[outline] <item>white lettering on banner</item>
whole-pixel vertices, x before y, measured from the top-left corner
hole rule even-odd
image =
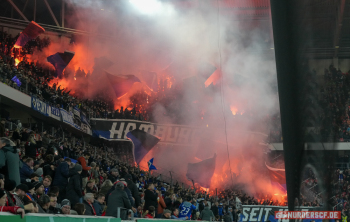
[[[118,122],[113,122],[112,127],[110,131],[110,138],[113,139],[115,135],[116,134],[117,134],[117,138],[120,139],[121,139],[121,136],[122,138],[125,123],[123,122],[122,121],[118,130],[116,128],[118,124]]]
[[[166,138],[166,142],[173,142],[175,143],[178,137],[179,131],[179,127],[168,127],[168,130],[166,136],[167,134]],[[172,132],[174,132],[174,134],[172,137]]]
[[[243,208],[242,212],[244,216],[245,217],[241,220],[244,221],[248,221],[249,215],[248,213],[250,212],[250,208]]]
[[[260,209],[258,208],[252,208],[249,221],[257,221],[257,220],[256,216],[258,214],[254,211],[258,211]]]
[[[264,208],[265,212],[265,216],[264,221],[267,221],[268,216],[269,212],[273,209],[271,208]],[[260,217],[259,220],[260,222]]]
[[[157,137],[162,141],[164,141],[166,137],[166,134],[167,128],[168,127],[164,126],[159,125],[155,131],[155,136]]]
[[[126,134],[131,131],[137,128],[136,124],[134,123],[128,123],[128,125],[127,125],[125,130],[124,133],[124,139],[128,139],[127,138]]]
[[[179,136],[177,142],[180,143],[188,143],[189,141],[190,133],[191,129],[185,128],[181,128],[180,131]]]
[[[141,124],[139,128],[139,130],[143,130],[143,131],[148,133],[154,135],[154,125],[148,124]]]

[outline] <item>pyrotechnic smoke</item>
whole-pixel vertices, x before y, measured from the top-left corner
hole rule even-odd
[[[164,175],[171,171],[175,172],[175,179],[184,179],[188,163],[211,157],[217,152],[217,164],[215,174],[212,180],[212,188],[223,188],[232,183],[228,162],[225,132],[227,135],[234,184],[244,184],[247,191],[253,193],[263,190],[270,189],[269,182],[258,169],[264,168],[265,154],[258,144],[267,138],[268,123],[262,121],[264,117],[279,112],[277,95],[272,86],[276,84],[275,60],[265,52],[271,47],[265,40],[270,33],[269,29],[259,27],[251,21],[238,22],[233,10],[229,13],[225,12],[218,14],[218,10],[213,1],[197,1],[200,6],[183,7],[172,5],[172,1],[144,0],[140,2],[156,3],[156,12],[139,13],[142,8],[133,7],[141,1],[110,1],[114,4],[112,8],[99,1],[86,1],[72,0],[72,6],[76,12],[69,21],[75,28],[87,30],[93,34],[89,37],[85,36],[74,36],[75,44],[54,43],[39,56],[46,57],[59,51],[70,50],[76,53],[69,67],[75,70],[79,68],[93,72],[94,58],[104,56],[115,64],[107,70],[113,74],[133,74],[140,77],[141,70],[155,71],[159,77],[170,76],[174,79],[171,87],[183,86],[184,79],[196,75],[197,67],[204,62],[214,65],[217,69],[213,83],[206,88],[204,84],[208,77],[198,77],[199,87],[189,84],[182,88],[176,101],[168,101],[167,105],[159,103],[153,108],[153,118],[157,123],[188,124],[199,128],[201,142],[196,146],[183,147],[159,145],[144,158],[144,163],[154,156],[154,163]],[[86,96],[93,96],[96,91],[108,89],[108,83],[101,73],[92,77]],[[135,84],[128,95],[115,103],[125,107],[133,93],[146,88],[143,84]],[[82,87],[71,77],[66,86],[75,89]],[[261,132],[265,134],[251,134],[246,131]],[[207,154],[198,157],[198,153]],[[114,96],[111,89],[109,95]],[[224,121],[224,115],[226,122],[226,131]]]

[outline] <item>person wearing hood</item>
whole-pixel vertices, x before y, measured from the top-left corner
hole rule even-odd
[[[195,206],[190,202],[192,199],[192,197],[191,196],[187,196],[186,201],[185,201],[181,204],[179,208],[180,210],[179,218],[180,217],[186,217],[191,218],[192,211],[195,210],[196,210],[196,206]]]
[[[20,173],[19,169],[23,166],[19,158],[17,151],[18,150],[14,148],[15,144],[10,140],[4,137],[3,137],[1,138],[0,139],[0,169],[4,167],[7,167],[7,175],[5,175],[6,179],[12,180],[15,181],[17,187],[21,182]]]
[[[118,217],[118,209],[119,207],[124,208],[126,208],[127,210],[123,210],[120,210],[120,218],[123,220],[127,220],[127,212],[128,209],[133,209],[132,208],[132,206],[127,195],[124,190],[125,186],[126,185],[122,182],[118,182],[116,185],[116,189],[111,193],[108,199],[107,207],[106,216],[109,216]]]
[[[213,211],[211,210],[210,209],[208,204],[206,204],[200,215],[200,218],[204,221],[210,221],[214,220],[215,217]]]
[[[83,197],[82,190],[82,183],[80,175],[82,171],[82,166],[78,164],[77,163],[71,171],[71,176],[70,178],[67,186],[66,199],[68,199],[73,207],[76,203],[80,203],[80,199]]]

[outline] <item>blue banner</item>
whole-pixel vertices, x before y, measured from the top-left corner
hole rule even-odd
[[[41,113],[46,116],[49,116],[51,112],[51,107],[49,105],[42,101],[34,97],[31,97],[31,107],[35,110]]]
[[[53,107],[51,107],[51,111],[50,116],[51,117],[55,119],[60,120],[61,119],[60,110],[60,109]]]

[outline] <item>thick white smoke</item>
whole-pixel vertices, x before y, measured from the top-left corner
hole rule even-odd
[[[104,56],[115,63],[108,71],[114,74],[133,74],[139,77],[141,69],[174,76],[174,84],[180,83],[185,79],[196,74],[198,65],[203,62],[214,65],[221,77],[206,89],[204,86],[205,78],[198,78],[202,85],[199,89],[190,86],[182,90],[180,98],[175,101],[170,101],[166,107],[159,103],[154,108],[153,118],[160,123],[187,124],[201,128],[200,140],[211,140],[213,143],[202,143],[194,147],[186,147],[158,146],[146,156],[144,160],[154,157],[156,166],[167,175],[169,171],[176,172],[182,180],[186,172],[188,163],[198,161],[198,149],[208,154],[206,159],[217,152],[216,180],[229,173],[225,132],[227,131],[231,168],[235,174],[234,183],[245,183],[247,190],[253,193],[265,186],[268,181],[262,178],[256,168],[264,165],[264,153],[258,143],[263,141],[265,135],[245,133],[248,131],[268,132],[268,122],[261,121],[266,117],[279,112],[277,94],[273,88],[276,83],[276,75],[275,62],[266,39],[269,39],[270,29],[255,25],[253,21],[240,21],[233,10],[229,12],[222,6],[219,11],[214,1],[196,1],[186,8],[177,1],[146,0],[112,1],[107,4],[102,1],[70,0],[78,12],[68,20],[78,29],[87,29],[94,34],[89,37],[77,37],[76,56],[82,59],[76,62],[82,67],[91,70],[94,58]],[[108,83],[102,78],[96,77],[93,88],[104,89]],[[221,182],[212,181],[213,188],[231,183],[230,175]],[[180,121],[167,114],[179,109]],[[231,110],[236,110],[236,116],[233,115]],[[203,119],[197,117],[205,115]],[[224,115],[226,122],[226,131],[225,128]],[[132,95],[133,89],[128,96]]]

